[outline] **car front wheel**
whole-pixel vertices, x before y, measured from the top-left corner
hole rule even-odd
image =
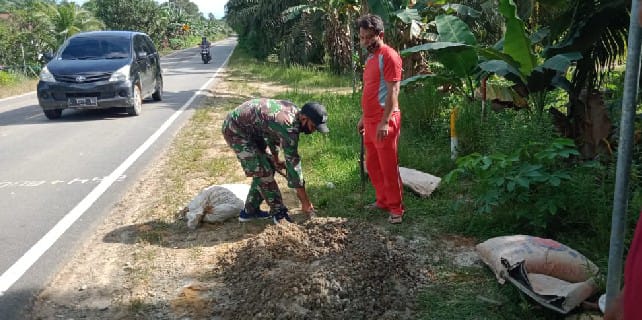
[[[136,84],[134,87],[133,94],[134,92],[133,99],[132,106],[131,106],[127,108],[127,112],[129,115],[136,116],[140,115],[142,110],[142,96],[140,87]]]
[[[56,119],[60,118],[62,113],[62,109],[54,109],[52,110],[43,110],[43,111],[45,115],[48,119]]]

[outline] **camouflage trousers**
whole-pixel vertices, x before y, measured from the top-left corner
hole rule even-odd
[[[235,153],[247,177],[252,177],[252,183],[245,204],[245,208],[246,212],[251,214],[259,211],[260,205],[264,199],[270,208],[270,213],[275,214],[286,208],[283,202],[281,193],[274,177],[275,172],[273,164],[271,160],[271,155],[266,154],[266,146],[262,137],[255,137],[246,134],[240,130],[233,122],[226,119],[223,124],[222,132],[225,140]]]

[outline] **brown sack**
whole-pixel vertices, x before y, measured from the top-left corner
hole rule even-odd
[[[586,281],[598,272],[598,267],[579,252],[554,240],[524,235],[512,235],[493,238],[478,244],[476,248],[481,258],[494,272],[500,283],[504,283],[505,277],[501,274],[506,269],[501,265],[504,258],[509,265],[513,265],[521,261],[525,261],[525,266],[529,273],[544,274],[555,278],[574,283]]]
[[[554,240],[522,235],[495,237],[477,245],[476,248],[482,260],[492,269],[501,284],[507,280],[536,301],[546,307],[564,314],[568,313],[579,305],[597,290],[593,277],[598,271],[598,267],[580,253]]]

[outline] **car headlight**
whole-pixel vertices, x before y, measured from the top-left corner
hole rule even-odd
[[[41,70],[40,76],[40,80],[44,82],[56,82],[56,80],[52,73],[50,72],[46,66]]]
[[[130,69],[130,65],[125,65],[113,73],[109,80],[110,82],[114,82],[125,81],[129,80]]]

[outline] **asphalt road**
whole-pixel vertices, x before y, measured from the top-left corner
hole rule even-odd
[[[61,119],[47,120],[38,104],[35,93],[0,100],[0,320],[22,319],[34,296],[73,254],[75,250],[92,232],[141,174],[169,143],[182,124],[188,119],[205,93],[204,89],[214,84],[218,69],[226,63],[236,44],[236,39],[232,38],[214,43],[211,49],[213,60],[208,64],[202,64],[198,47],[182,51],[161,58],[164,81],[164,98],[161,102],[144,101],[141,116],[133,117],[119,110],[64,110]]]

